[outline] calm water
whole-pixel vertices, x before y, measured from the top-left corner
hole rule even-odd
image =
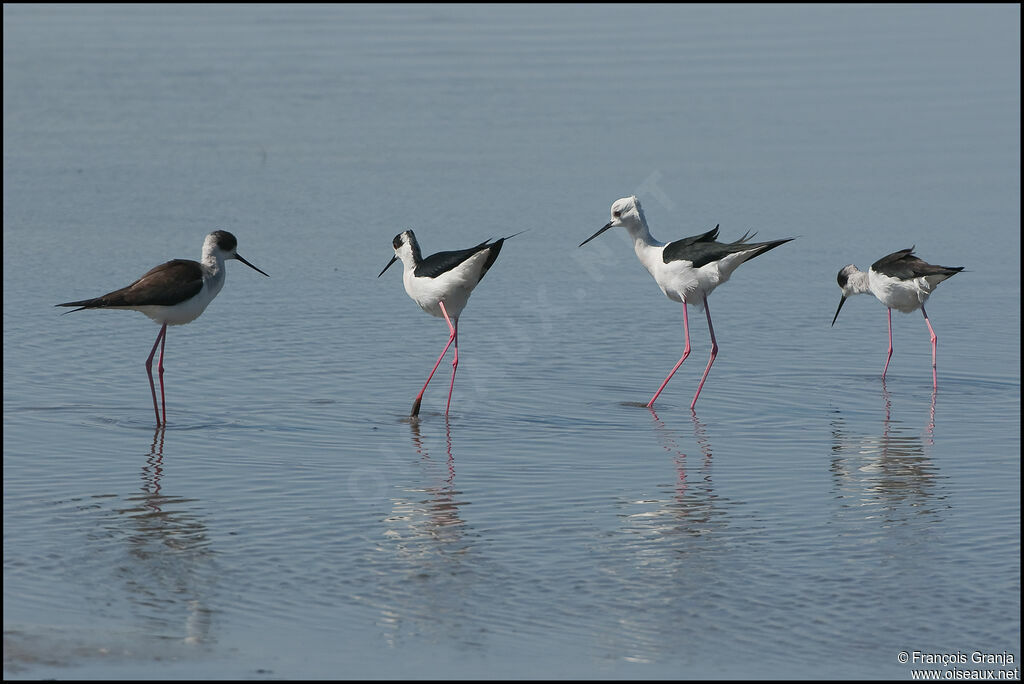
[[[11,678],[662,677],[909,677],[899,651],[1011,653],[1020,662],[1020,11],[1018,6],[701,7],[344,6],[4,7],[4,669]],[[720,352],[694,415],[688,408],[710,347],[703,315],[691,315],[694,351],[651,412],[635,405],[648,399],[682,351],[681,308],[664,298],[619,233],[575,247],[604,223],[616,197],[639,194],[655,237],[673,240],[720,224],[724,240],[757,229],[760,239],[798,239],[746,265],[710,298]],[[169,257],[197,258],[204,235],[217,227],[237,234],[240,253],[273,277],[230,263],[227,287],[198,321],[167,333],[168,428],[155,432],[143,362],[159,329],[137,312],[84,312],[60,317],[53,303],[105,293]],[[375,277],[391,256],[391,237],[413,227],[428,254],[516,232],[462,316],[459,375],[450,420],[442,416],[450,365],[440,367],[417,424],[405,416],[448,332],[406,297],[397,270]],[[939,392],[932,394],[928,334],[920,314],[894,316],[896,348],[886,385],[879,378],[887,343],[885,308],[868,296],[850,300],[833,329],[837,269],[914,245],[925,260],[968,269],[939,288],[927,307],[939,338]]]

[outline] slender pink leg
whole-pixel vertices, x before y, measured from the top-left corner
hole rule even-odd
[[[932,347],[933,388],[933,390],[937,389],[937,366],[936,361],[937,337],[932,327],[928,316],[923,305],[922,306],[922,312],[929,330]]]
[[[414,402],[410,415],[414,417],[418,415],[423,395],[433,375],[450,346],[455,339],[456,335],[455,328],[449,318],[442,301],[440,305],[446,321],[448,324],[451,332],[448,342],[434,366],[423,387]]]
[[[709,309],[706,294],[703,298],[706,315],[709,327],[710,335],[712,343],[710,358],[690,407],[692,412],[712,365],[717,355],[719,347],[718,347],[714,332]]]
[[[681,358],[675,365],[656,392],[647,405],[648,409],[653,409],[653,404],[678,369],[688,356],[691,350],[689,333],[688,328],[688,317],[687,306],[684,300],[683,304],[684,314],[685,347]]]
[[[446,417],[448,416],[454,384],[455,376],[458,364],[458,319],[456,318],[454,322],[453,330],[454,344],[454,358],[452,363],[453,369],[447,405],[446,406]]]
[[[893,352],[892,337],[891,310],[892,309],[888,309],[889,331],[889,344],[887,360],[885,366],[883,370],[882,378],[884,379],[886,374],[889,363]]]
[[[150,384],[157,424],[158,426],[162,423],[155,393],[155,387],[151,372],[152,366],[152,361],[156,351],[157,347],[165,337],[166,329],[166,324],[164,324],[159,332],[150,354],[145,364]],[[161,350],[161,362],[158,367],[161,377],[161,387],[163,393],[162,368],[162,359],[163,353]]]
[[[163,419],[163,424],[166,425],[166,405],[164,385],[164,363],[163,365],[165,343],[166,341],[166,332],[165,332],[161,341],[161,347],[158,365],[158,372],[161,390],[161,400]],[[166,324],[164,324],[164,330],[166,330]]]

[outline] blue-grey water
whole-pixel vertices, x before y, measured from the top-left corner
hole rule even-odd
[[[60,6],[3,6],[4,673],[6,678],[910,678],[898,654],[1006,654],[1020,667],[1020,6],[925,6]],[[642,407],[682,352],[682,309],[662,295],[618,230],[576,248],[607,221],[612,201],[638,194],[655,237],[668,241],[721,225],[721,238],[797,239],[741,267],[709,300],[720,351],[694,413],[688,408],[711,347],[703,314],[690,311],[693,352],[651,411]],[[156,431],[144,363],[159,328],[135,311],[87,311],[61,316],[53,304],[115,290],[170,257],[198,258],[204,235],[218,227],[236,234],[240,253],[272,278],[230,261],[226,288],[195,323],[168,329],[165,364],[169,426]],[[392,255],[391,237],[410,227],[428,254],[515,233],[470,301],[460,323],[460,361],[450,419],[443,417],[451,364],[441,364],[415,423],[406,414],[449,333],[405,296],[398,267],[376,277]],[[966,267],[927,302],[938,339],[938,392],[932,392],[929,334],[920,313],[893,315],[895,350],[885,384],[880,379],[888,342],[885,308],[870,296],[850,299],[834,327],[837,270],[913,246],[930,263]]]

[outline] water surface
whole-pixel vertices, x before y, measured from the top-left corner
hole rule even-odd
[[[1020,42],[1018,6],[656,6],[4,6],[4,599],[6,678],[909,677],[899,651],[1020,653]],[[651,411],[642,407],[682,352],[682,310],[662,295],[617,231],[576,248],[607,220],[612,201],[638,194],[655,236],[668,241],[721,225],[722,237],[798,238],[744,266],[709,301],[721,350],[694,413],[688,408],[710,348],[703,314],[690,311],[693,352]],[[230,229],[243,255],[273,277],[230,263],[227,286],[199,320],[167,331],[168,427],[156,431],[143,363],[159,329],[136,312],[82,312],[62,317],[52,304],[107,292],[171,257],[197,258],[206,232]],[[451,417],[443,416],[450,364],[440,366],[416,423],[406,415],[448,332],[406,297],[395,268],[378,279],[396,232],[412,227],[427,254],[516,233],[469,303],[460,324],[460,362]],[[968,269],[941,286],[927,307],[939,339],[939,391],[932,392],[928,333],[920,314],[894,315],[894,355],[885,384],[879,379],[887,344],[885,308],[868,297],[853,298],[829,328],[839,297],[835,272],[914,244],[925,260]]]

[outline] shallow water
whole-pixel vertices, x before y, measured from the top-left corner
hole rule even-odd
[[[108,7],[4,6],[4,645],[6,678],[909,677],[899,651],[1020,655],[1019,7],[384,6]],[[618,232],[575,247],[604,223],[612,200],[637,193],[656,237],[673,240],[721,224],[722,237],[798,238],[745,265],[709,299],[720,351],[694,414],[688,409],[710,347],[703,313],[690,316],[693,351],[652,410],[642,407],[682,352],[682,311],[660,293]],[[228,284],[199,320],[167,331],[168,428],[156,431],[143,363],[159,328],[135,312],[83,312],[61,317],[53,303],[104,293],[169,257],[197,258],[204,234],[218,227],[237,234],[240,253],[273,277],[228,263]],[[442,415],[451,365],[441,365],[415,422],[406,415],[448,332],[406,297],[396,268],[378,279],[395,233],[413,227],[427,254],[517,232],[471,300],[460,323],[460,361],[451,417]],[[941,286],[927,307],[938,336],[938,392],[932,392],[929,337],[920,314],[894,315],[894,360],[880,382],[887,342],[885,308],[868,296],[851,299],[833,328],[837,270],[914,244],[925,260],[968,269]]]

